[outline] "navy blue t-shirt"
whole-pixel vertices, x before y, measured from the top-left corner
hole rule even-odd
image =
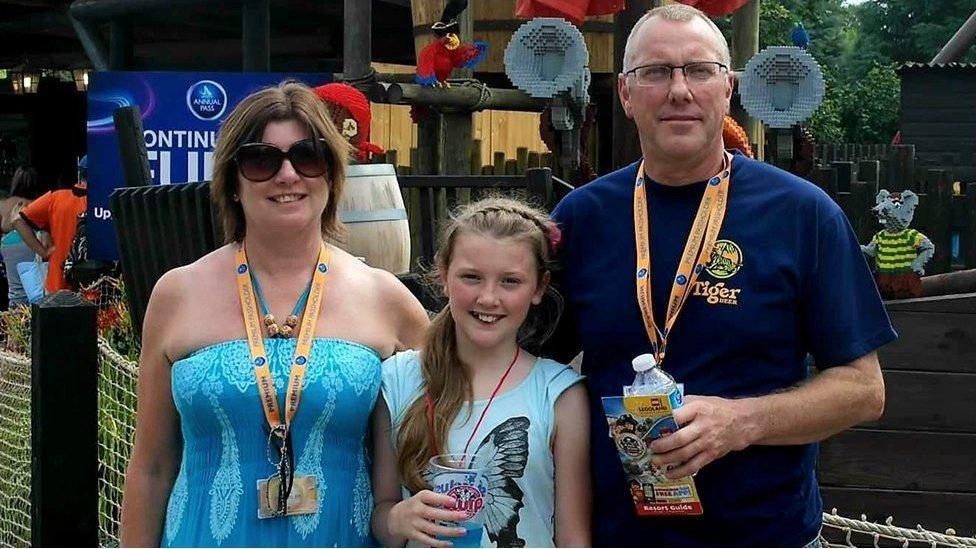
[[[692,290],[670,336],[665,368],[692,395],[712,395],[730,398],[764,395],[794,386],[809,376],[804,357],[811,353],[819,369],[846,364],[897,338],[846,215],[816,186],[779,169],[738,155],[734,156],[727,212],[712,259]],[[584,350],[583,367],[590,390],[592,463],[594,494],[593,539],[596,546],[800,546],[813,540],[820,526],[822,505],[815,476],[816,445],[754,446],[730,454],[704,467],[695,479],[705,514],[699,517],[637,517],[602,411],[600,397],[618,395],[634,380],[630,359],[651,349],[636,299],[633,189],[638,163],[598,179],[570,193],[552,212],[563,233],[558,282],[567,306],[554,351]],[[704,182],[676,188],[648,181],[654,319],[660,327],[680,256],[704,190]]]

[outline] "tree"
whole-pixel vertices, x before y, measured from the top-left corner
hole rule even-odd
[[[891,65],[874,65],[864,78],[852,85],[843,108],[843,117],[847,141],[857,143],[888,143],[897,130],[900,101],[900,80]]]
[[[973,0],[870,0],[859,7],[858,14],[862,24],[861,37],[869,36],[867,46],[876,47],[892,61],[899,64],[910,61],[928,62],[953,35],[974,10]],[[976,52],[971,48],[962,61],[976,62]]]
[[[852,6],[841,0],[760,0],[760,49],[774,45],[791,45],[790,33],[796,21],[803,23],[811,38],[809,52],[823,69],[827,89],[823,103],[807,124],[816,140],[823,143],[856,142],[888,143],[898,126],[900,83],[894,68],[904,62],[927,62],[938,52],[976,8],[972,0],[869,0]],[[728,37],[731,26],[728,17],[716,22]],[[961,61],[976,62],[976,48],[971,48]]]

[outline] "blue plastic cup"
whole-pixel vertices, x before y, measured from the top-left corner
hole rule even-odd
[[[483,508],[487,500],[487,478],[485,474],[485,459],[473,454],[443,454],[435,456],[429,460],[429,477],[433,491],[453,497],[456,505],[447,509],[454,511],[462,511],[466,513],[465,519],[457,523],[446,523],[447,526],[465,528],[466,534],[460,537],[441,537],[437,538],[452,542],[454,547],[481,547],[483,532]]]

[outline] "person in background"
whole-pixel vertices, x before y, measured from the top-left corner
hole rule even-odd
[[[64,277],[63,266],[75,237],[79,218],[87,209],[87,156],[83,156],[79,164],[79,181],[70,189],[60,189],[47,192],[21,210],[19,216],[13,219],[12,225],[20,235],[26,245],[44,260],[49,262],[45,286],[47,294],[70,288]],[[47,247],[35,236],[35,231],[48,231],[52,239],[52,245]]]
[[[0,229],[3,233],[0,248],[8,280],[8,292],[9,306],[26,305],[28,301],[17,270],[17,263],[33,261],[36,253],[28,246],[18,231],[14,230],[13,221],[18,218],[21,211],[42,193],[37,171],[29,165],[17,169],[11,182],[10,195],[0,203]]]

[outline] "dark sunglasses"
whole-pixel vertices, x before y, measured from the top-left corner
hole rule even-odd
[[[283,161],[287,158],[296,172],[305,177],[313,178],[321,176],[327,172],[332,164],[331,154],[325,139],[318,139],[310,138],[293,143],[287,151],[283,151],[276,146],[261,142],[244,144],[239,147],[234,157],[241,175],[250,180],[256,182],[262,182],[267,181],[274,177],[281,168]]]

